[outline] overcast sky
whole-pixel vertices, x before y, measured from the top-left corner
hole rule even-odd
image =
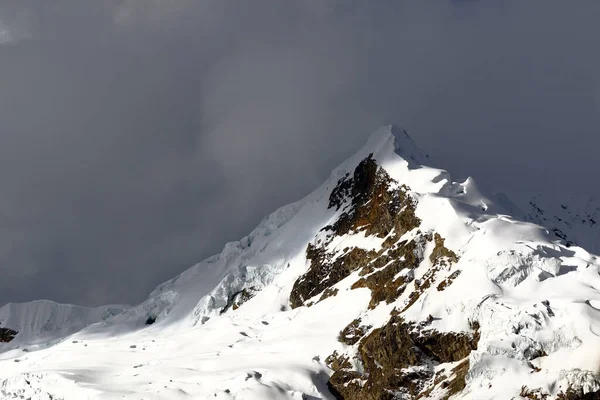
[[[326,178],[332,168],[360,147],[375,127],[394,122],[403,125],[437,165],[458,176],[473,175],[482,186],[518,196],[536,192],[553,195],[599,196],[597,157],[600,134],[600,2],[531,1],[406,1],[352,2],[332,0],[264,0],[242,1],[210,0],[119,0],[89,1],[6,0],[0,6],[0,303],[44,298],[81,304],[138,303],[158,284],[251,231],[265,214],[308,193]]]

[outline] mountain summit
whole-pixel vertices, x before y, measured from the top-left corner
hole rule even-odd
[[[326,182],[302,200],[281,208],[264,219],[254,231],[239,241],[226,244],[222,252],[203,261],[155,289],[144,303],[112,315],[104,314],[73,334],[68,317],[59,319],[63,329],[44,342],[32,341],[32,332],[22,334],[27,319],[41,320],[33,314],[0,322],[0,380],[0,395],[38,399],[125,398],[132,399],[207,398],[228,399],[337,399],[360,400],[399,399],[600,399],[600,269],[597,257],[526,215],[504,196],[484,196],[472,178],[456,183],[447,171],[425,166],[428,158],[404,130],[394,125],[378,129],[360,150],[334,170]],[[36,330],[47,337],[51,334],[42,327]],[[32,310],[27,304],[18,309]],[[0,315],[10,314],[2,307]]]

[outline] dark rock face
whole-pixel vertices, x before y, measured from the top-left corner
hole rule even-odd
[[[323,247],[317,247],[309,244],[307,251],[307,259],[311,260],[311,265],[308,271],[297,280],[294,284],[290,298],[290,303],[293,309],[303,305],[305,301],[329,288],[346,277],[366,263],[372,256],[364,250],[359,248],[354,248],[343,255],[332,261],[331,257]]]
[[[4,328],[0,327],[0,343],[6,343],[10,342],[15,338],[18,333],[18,332],[8,328]]]
[[[435,246],[429,258],[432,264],[435,265],[445,266],[449,263],[454,263],[458,262],[458,258],[456,254],[452,251],[448,249],[444,246],[445,239],[441,237],[437,232],[434,237]]]
[[[331,355],[326,358],[326,363],[332,370],[337,371],[343,369],[348,369],[353,368],[351,364],[348,357],[338,354],[336,350]]]
[[[582,389],[577,389],[570,388],[565,392],[561,392],[557,394],[556,399],[559,400],[600,400],[600,391],[597,391],[584,393]],[[547,392],[540,388],[532,389],[528,388],[527,386],[523,386],[519,395],[523,398],[531,400],[545,400],[551,398],[551,394]]]
[[[292,308],[302,306],[306,300],[321,293],[345,278],[358,269],[364,268],[395,244],[400,236],[418,226],[421,222],[415,215],[415,202],[408,194],[408,188],[400,185],[389,176],[385,170],[379,167],[371,155],[357,166],[352,177],[348,175],[340,180],[330,195],[329,207],[338,210],[344,207],[343,211],[334,224],[325,227],[324,230],[330,232],[325,241],[316,245],[310,244],[307,249],[307,258],[311,263],[309,270],[295,282],[290,298]],[[327,246],[335,236],[364,231],[366,236],[374,235],[383,238],[393,233],[384,243],[381,252],[369,251],[356,247],[347,249],[343,255],[335,257],[327,251]],[[400,253],[392,251],[379,260],[376,265],[382,266]]]
[[[417,268],[423,260],[423,250],[426,240],[422,236],[408,242],[404,241],[395,244],[365,267],[361,270],[360,275],[365,276],[353,284],[352,289],[366,287],[371,290],[371,300],[369,306],[373,310],[380,302],[384,301],[389,304],[397,299],[404,291],[408,284],[414,280],[414,274],[412,271]],[[403,275],[396,277],[399,273],[406,269],[407,272]]]
[[[373,326],[369,326],[361,325],[361,319],[357,318],[341,331],[338,338],[339,341],[350,346],[356,344]]]
[[[464,361],[459,364],[459,365],[452,369],[452,378],[448,381],[443,381],[441,387],[447,388],[445,400],[446,399],[453,395],[462,391],[466,386],[466,376],[469,370],[470,366],[469,360],[465,359]]]
[[[557,400],[600,400],[600,391],[591,392],[583,393],[583,390],[579,389],[580,390],[569,389],[566,393],[562,393],[557,396]]]
[[[440,332],[430,329],[422,329],[417,325],[406,323],[400,316],[393,316],[387,324],[380,328],[374,330],[361,341],[358,347],[358,357],[363,366],[363,373],[342,367],[335,371],[329,382],[329,388],[338,399],[353,400],[373,400],[401,398],[417,398],[431,385],[442,385],[446,390],[447,397],[464,389],[464,378],[468,369],[468,356],[471,351],[476,349],[479,338],[477,332],[470,334],[466,333]],[[460,361],[464,361],[454,368],[450,377],[434,377],[432,365]]]
[[[415,204],[408,194],[408,189],[405,185],[401,186],[382,168],[377,166],[376,162],[371,155],[356,166],[353,177],[347,176],[341,179],[330,195],[329,207],[339,209],[350,200],[350,204],[346,205],[342,214],[332,226],[325,227],[338,236],[353,232],[365,231],[366,236],[375,235],[379,237],[386,237],[394,228],[397,237],[419,225],[420,221],[414,214]]]
[[[548,399],[549,395],[549,394],[545,393],[540,389],[529,389],[526,385],[521,388],[520,394],[519,392],[520,397],[531,400],[544,400]]]
[[[354,283],[353,288],[368,287],[372,292],[372,297],[369,307],[374,308],[382,301],[390,303],[396,300],[405,290],[410,282],[414,283],[414,290],[410,295],[408,302],[402,311],[406,310],[418,300],[421,294],[429,288],[440,271],[450,269],[452,265],[458,261],[458,257],[455,253],[444,246],[444,240],[438,233],[434,235],[428,234],[419,234],[409,242],[403,241],[396,243],[390,247],[379,257],[362,270],[360,275],[368,275]],[[418,282],[414,282],[414,275],[412,271],[418,267],[424,259],[423,250],[426,244],[435,240],[435,246],[429,258],[432,264],[430,268]],[[438,291],[442,291],[454,281],[460,274],[460,270],[456,270],[436,287]],[[405,274],[398,276],[403,270],[407,270]]]
[[[330,297],[336,296],[338,294],[339,290],[336,288],[329,288],[325,290],[318,301],[319,302],[324,300]]]

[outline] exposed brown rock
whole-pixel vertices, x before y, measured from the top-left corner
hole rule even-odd
[[[10,342],[15,338],[18,333],[18,332],[8,328],[4,328],[0,327],[0,343],[6,343]]]
[[[368,380],[365,381],[364,376],[355,371],[345,370],[338,370],[329,380],[327,386],[336,399],[341,400],[392,400],[400,398],[415,398],[424,389],[423,385],[426,380],[431,378],[431,373],[427,371],[396,371],[387,377],[387,386],[383,387],[373,385],[372,381]]]
[[[416,400],[424,398],[428,398],[431,394],[431,393],[440,383],[444,382],[447,378],[446,374],[445,373],[445,369],[443,369],[435,373],[433,378],[433,382],[429,385],[429,387],[418,394],[415,398]]]
[[[557,393],[556,400],[600,400],[600,391],[591,392],[583,393],[583,389],[578,389],[568,388],[566,392]],[[532,400],[545,400],[550,398],[550,393],[546,392],[542,388],[531,389],[525,385],[521,387],[521,391],[519,394],[522,398]]]
[[[524,385],[521,389],[519,396],[525,399],[534,400],[545,400],[549,398],[550,394],[548,393],[544,393],[541,388],[533,389],[531,389]]]
[[[403,269],[412,270],[418,267],[422,260],[422,243],[418,239],[407,242],[404,241],[397,244],[362,269],[361,274],[369,273],[369,275],[362,278],[353,284],[352,289],[367,287],[372,291],[372,297],[369,306],[373,310],[380,302],[385,301],[389,304],[398,298],[403,292],[407,284],[411,282],[414,278],[414,274],[409,271],[404,275],[395,278]]]
[[[436,232],[434,236],[435,246],[429,258],[432,264],[432,265],[422,278],[414,282],[415,288],[413,292],[409,295],[408,301],[402,311],[405,311],[413,305],[427,289],[429,289],[436,278],[438,273],[443,270],[447,270],[451,268],[452,264],[458,262],[458,257],[455,253],[444,246],[444,239]],[[457,270],[452,273],[447,279],[438,284],[437,290],[443,290],[452,283],[455,278],[461,273]]]
[[[339,333],[338,340],[341,342],[348,345],[353,345],[359,342],[362,337],[367,333],[371,326],[360,325],[362,319],[358,318],[354,320]]]
[[[416,333],[411,336],[412,341],[419,349],[432,358],[437,361],[444,362],[453,362],[461,360],[468,356],[472,350],[477,349],[478,336],[474,337],[466,334],[452,333],[441,333],[435,330],[427,330],[419,333],[417,337]]]
[[[442,291],[452,284],[455,279],[459,276],[461,272],[460,270],[456,270],[444,280],[438,284],[437,289],[438,291]]]
[[[323,241],[307,246],[307,259],[311,261],[308,271],[295,282],[290,298],[292,309],[303,305],[305,301],[329,288],[360,268],[363,275],[372,270],[383,267],[391,261],[399,259],[409,251],[400,247],[392,248],[404,233],[418,227],[420,221],[415,215],[415,202],[408,194],[407,186],[400,186],[375,162],[371,154],[357,166],[352,177],[348,174],[340,180],[330,195],[329,207],[339,209],[347,204],[336,222],[322,229],[332,233]],[[334,257],[326,249],[334,236],[363,231],[367,236],[374,235],[382,238],[388,236],[384,242],[381,251],[377,252],[357,248],[345,249],[344,255]],[[395,296],[388,294],[385,299],[395,298]]]
[[[458,257],[453,251],[446,248],[444,244],[445,239],[441,237],[438,233],[434,233],[434,238],[435,246],[430,256],[430,260],[433,265],[438,265],[445,266],[449,263],[454,263],[458,262]]]
[[[303,305],[305,301],[329,288],[348,276],[354,271],[361,267],[373,257],[372,253],[356,247],[348,252],[332,261],[330,256],[323,247],[319,247],[309,244],[307,251],[307,257],[311,262],[310,269],[295,282],[290,295],[290,303],[293,309]]]
[[[338,235],[343,235],[352,231],[356,232],[364,230],[367,236],[372,235],[385,238],[394,228],[398,237],[409,230],[419,225],[420,221],[415,215],[415,205],[413,199],[407,194],[408,188],[404,185],[397,188],[391,188],[398,185],[383,168],[379,167],[371,154],[357,166],[352,177],[347,176],[339,181],[330,196],[329,207],[339,209],[350,196],[351,201],[342,214],[334,224],[326,227]]]
[[[341,369],[348,369],[352,367],[351,363],[349,362],[349,358],[346,356],[339,355],[337,351],[333,351],[335,352],[327,357],[325,361],[327,366],[333,370],[337,371]]]
[[[380,397],[375,397],[377,394],[370,394],[361,389],[362,377],[358,372],[346,369],[338,369],[330,378],[327,383],[327,387],[336,400],[359,399],[363,392],[365,397],[361,398],[365,400],[380,400],[387,399],[392,400],[394,396]]]
[[[575,389],[569,388],[566,392],[558,394],[557,400],[600,400],[600,391],[598,391],[583,393],[583,389]]]
[[[230,309],[236,310],[243,304],[254,296],[256,290],[253,286],[252,288],[245,288],[240,291],[235,293],[229,297],[227,305],[221,310],[221,315]]]
[[[365,287],[371,290],[370,309],[383,302],[392,303],[406,290],[412,290],[407,302],[400,312],[395,308],[388,323],[372,332],[370,327],[361,326],[361,319],[356,319],[340,332],[339,340],[350,346],[358,344],[355,364],[363,366],[355,371],[348,355],[339,356],[336,351],[326,359],[327,364],[335,371],[327,384],[336,399],[361,400],[393,399],[400,395],[409,398],[414,398],[437,385],[445,385],[447,393],[456,393],[464,388],[464,378],[469,368],[468,360],[464,362],[479,340],[478,325],[472,334],[435,331],[426,327],[432,322],[418,325],[404,322],[400,315],[436,282],[439,291],[452,283],[461,271],[455,271],[441,283],[437,284],[436,273],[449,270],[458,260],[457,254],[445,247],[443,238],[438,234],[416,232],[412,239],[399,241],[404,234],[419,227],[421,221],[415,216],[416,203],[410,196],[408,187],[399,185],[376,163],[371,154],[357,166],[352,175],[348,174],[338,181],[329,198],[329,207],[342,212],[334,223],[322,229],[328,233],[327,237],[308,246],[306,256],[310,263],[309,270],[295,281],[290,297],[290,305],[294,308],[304,305],[306,301],[321,294],[319,301],[338,293],[333,286],[357,270],[360,278],[351,289]],[[385,239],[379,251],[369,251],[359,248],[346,248],[341,255],[327,249],[334,237],[358,232]],[[415,281],[414,270],[423,262],[425,245],[432,241],[436,242],[430,257],[432,266],[419,281]],[[434,377],[433,365],[461,361],[448,375]]]
[[[433,329],[421,330],[417,329],[415,325],[404,322],[401,317],[392,317],[385,326],[374,331],[361,343],[360,349],[364,362],[369,363],[365,359],[372,359],[381,365],[392,364],[397,368],[404,368],[414,364],[424,355],[434,360],[442,363],[459,361],[467,356],[473,350],[477,349],[477,338],[465,333],[439,332]]]
[[[470,367],[470,363],[468,358],[459,364],[459,365],[452,369],[453,375],[452,379],[448,382],[444,382],[444,386],[446,389],[446,394],[443,400],[445,400],[458,393],[462,391],[466,386],[466,376]]]
[[[386,325],[373,331],[360,342],[358,355],[363,367],[363,374],[343,368],[335,371],[329,382],[329,387],[337,398],[349,400],[368,399],[393,399],[398,394],[402,394],[407,398],[415,398],[425,391],[434,377],[432,367],[433,363],[444,363],[460,361],[466,358],[472,350],[477,348],[478,335],[471,335],[464,333],[440,332],[433,330],[419,330],[417,326],[405,322],[399,317],[392,317]],[[453,379],[446,383],[447,393],[457,393],[464,388],[464,378],[469,367],[467,359],[453,369]]]
[[[532,369],[533,371],[537,373],[537,372],[541,372],[542,370],[542,369],[534,365],[530,362],[527,362],[528,367]]]
[[[387,324],[380,328],[376,329],[362,341],[359,347],[359,352],[366,370],[377,370],[379,365],[385,368],[406,368],[412,365],[417,365],[422,358],[423,354],[417,347],[413,345],[410,332],[410,325],[406,324],[401,318],[392,318]]]
[[[332,191],[329,198],[329,202],[328,209],[334,208],[338,211],[344,203],[346,199],[351,196],[354,180],[351,178],[349,173],[346,173],[344,177],[338,180],[336,187]]]
[[[422,235],[408,242],[403,241],[397,244],[371,263],[361,271],[361,275],[369,273],[368,277],[361,279],[354,284],[351,288],[369,287],[372,291],[372,298],[369,308],[375,308],[380,302],[385,301],[389,304],[397,299],[404,291],[408,283],[414,282],[414,274],[410,271],[417,268],[424,258],[422,254],[427,235]],[[437,269],[426,275],[425,285],[416,285],[415,288],[422,291],[429,287]],[[415,301],[420,293],[411,294],[411,303],[405,309]],[[396,277],[403,269],[407,269],[407,273],[403,275]]]
[[[251,299],[254,295],[251,291],[247,289],[243,289],[234,300],[232,307],[233,311],[239,308],[242,304]]]
[[[336,288],[329,288],[325,290],[319,300],[319,302],[324,300],[330,297],[336,296],[338,294],[339,290]]]

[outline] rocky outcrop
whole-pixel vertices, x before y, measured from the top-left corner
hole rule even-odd
[[[414,280],[414,271],[420,264],[423,260],[423,252],[426,239],[424,236],[420,236],[410,241],[402,241],[393,245],[361,270],[360,275],[364,276],[352,285],[352,289],[366,287],[371,290],[371,300],[369,304],[369,308],[373,309],[381,302],[391,303],[397,299],[404,291],[408,284]]]
[[[561,392],[556,395],[556,400],[600,400],[600,391],[584,392],[582,388],[578,389],[569,388],[565,392]],[[525,399],[532,400],[546,400],[551,398],[551,394],[547,392],[540,388],[531,389],[525,385],[521,388],[520,397]]]
[[[222,314],[228,311],[229,309],[236,310],[243,304],[247,301],[254,297],[256,290],[255,288],[245,288],[235,293],[229,297],[226,306],[222,309],[220,313]]]
[[[363,371],[353,370],[348,363],[336,370],[329,380],[329,389],[337,399],[354,400],[375,400],[401,398],[418,398],[427,390],[431,390],[436,385],[445,390],[446,394],[456,393],[464,388],[464,378],[468,369],[468,354],[477,348],[479,337],[477,331],[469,333],[439,332],[433,329],[424,329],[417,325],[405,322],[400,316],[395,315],[382,327],[374,330],[360,341],[357,355]],[[451,369],[450,377],[434,375],[433,366],[446,363],[453,363],[462,361]]]
[[[433,239],[434,237],[435,246],[429,258],[432,264],[433,265],[446,266],[452,263],[458,262],[458,256],[452,251],[445,247],[445,239],[441,237],[438,233],[435,233]]]
[[[393,180],[371,155],[359,163],[352,175],[348,174],[338,181],[329,198],[329,208],[340,212],[335,222],[323,228],[326,236],[307,246],[306,257],[310,264],[308,271],[297,279],[290,295],[291,308],[312,305],[315,300],[307,301],[320,295],[319,301],[337,294],[338,289],[333,286],[357,271],[359,278],[350,288],[369,288],[372,296],[368,306],[372,310],[383,302],[390,304],[398,300],[405,292],[409,293],[385,325],[374,330],[357,318],[339,333],[338,340],[351,348],[344,354],[333,353],[325,361],[335,371],[328,383],[330,390],[337,399],[359,400],[395,399],[398,395],[415,399],[438,386],[448,396],[464,389],[464,379],[469,368],[468,355],[476,348],[479,339],[478,326],[473,325],[473,333],[441,332],[428,328],[432,320],[419,324],[406,322],[400,314],[415,303],[424,292],[430,289],[442,291],[459,276],[460,270],[450,271],[459,257],[445,246],[444,238],[436,233],[418,231],[421,221],[416,216],[416,202],[409,194],[410,189]],[[341,251],[330,246],[334,238],[358,233],[384,239],[379,250],[368,250],[358,247],[348,247]],[[415,271],[426,259],[426,249],[431,249],[428,260],[430,265],[420,279],[415,279]],[[435,375],[433,366],[450,362],[448,373]],[[446,273],[443,281],[437,278],[440,272]]]
[[[333,370],[336,371],[344,369],[344,370],[348,370],[353,367],[349,360],[349,357],[342,355],[338,354],[335,350],[331,355],[329,355],[325,361],[328,366]]]
[[[596,391],[584,393],[582,389],[577,390],[573,389],[569,389],[564,393],[560,393],[557,397],[558,400],[600,400],[600,391]]]
[[[374,255],[360,248],[353,248],[342,255],[334,259],[330,253],[328,253],[324,247],[320,246],[319,247],[309,244],[307,251],[307,259],[311,261],[311,265],[306,273],[299,278],[295,283],[291,292],[290,301],[292,308],[302,306],[306,300],[321,293],[348,276],[354,271],[360,268],[371,260]]]
[[[433,241],[435,245],[430,257],[432,267],[421,283],[417,283],[417,288],[405,308],[410,307],[428,287],[441,269],[447,269],[458,260],[458,255],[444,246],[444,239],[438,234],[418,232],[412,240],[399,240],[404,234],[419,227],[421,222],[416,215],[416,202],[409,194],[409,188],[393,180],[384,169],[379,167],[371,155],[357,165],[352,177],[348,174],[338,181],[329,198],[329,208],[343,211],[334,223],[322,229],[327,232],[326,239],[308,245],[306,256],[310,263],[308,271],[296,280],[290,296],[290,305],[294,308],[304,305],[307,300],[323,292],[359,269],[361,278],[352,288],[368,287],[373,294],[369,307],[374,308],[382,301],[389,303],[395,301],[414,278],[413,270],[422,263],[425,244]],[[368,251],[358,247],[348,248],[340,255],[327,248],[334,237],[362,232],[367,236],[385,238],[379,251]],[[444,290],[461,272],[456,271],[437,286],[439,291]],[[332,295],[330,291],[321,300]]]
[[[17,336],[18,332],[8,328],[4,328],[0,327],[0,343],[8,343],[10,342]]]
[[[368,268],[375,269],[383,266],[394,260],[398,260],[410,250],[401,250],[405,245],[396,243],[403,234],[417,227],[421,223],[415,214],[416,203],[408,194],[408,187],[399,185],[376,163],[371,154],[356,167],[353,176],[347,175],[338,181],[329,198],[329,208],[343,209],[336,222],[322,229],[328,233],[326,239],[315,244],[309,244],[306,253],[307,258],[310,262],[310,268],[295,283],[290,296],[290,303],[293,309],[302,305],[308,299],[321,293],[345,278],[356,270],[363,269],[362,275],[367,274]],[[363,231],[366,236],[373,235],[382,238],[386,238],[380,251],[367,251],[358,247],[348,248],[340,255],[331,253],[327,247],[334,237]],[[396,269],[405,267],[397,265]],[[384,298],[390,298],[394,296],[388,295]]]
[[[341,331],[338,338],[339,341],[350,346],[356,344],[372,327],[369,325],[361,325],[361,319],[357,318]]]
[[[548,393],[544,393],[542,389],[539,388],[535,389],[531,389],[524,385],[521,389],[519,396],[522,398],[530,400],[544,400],[548,399],[550,395]]]
[[[408,194],[408,187],[393,180],[385,170],[377,165],[371,154],[357,166],[352,177],[348,175],[340,180],[330,195],[329,207],[338,210],[345,205],[344,211],[334,224],[325,228],[339,236],[352,232],[364,231],[366,236],[373,235],[384,238],[394,229],[397,237],[419,225],[420,221],[415,214],[415,202]]]

